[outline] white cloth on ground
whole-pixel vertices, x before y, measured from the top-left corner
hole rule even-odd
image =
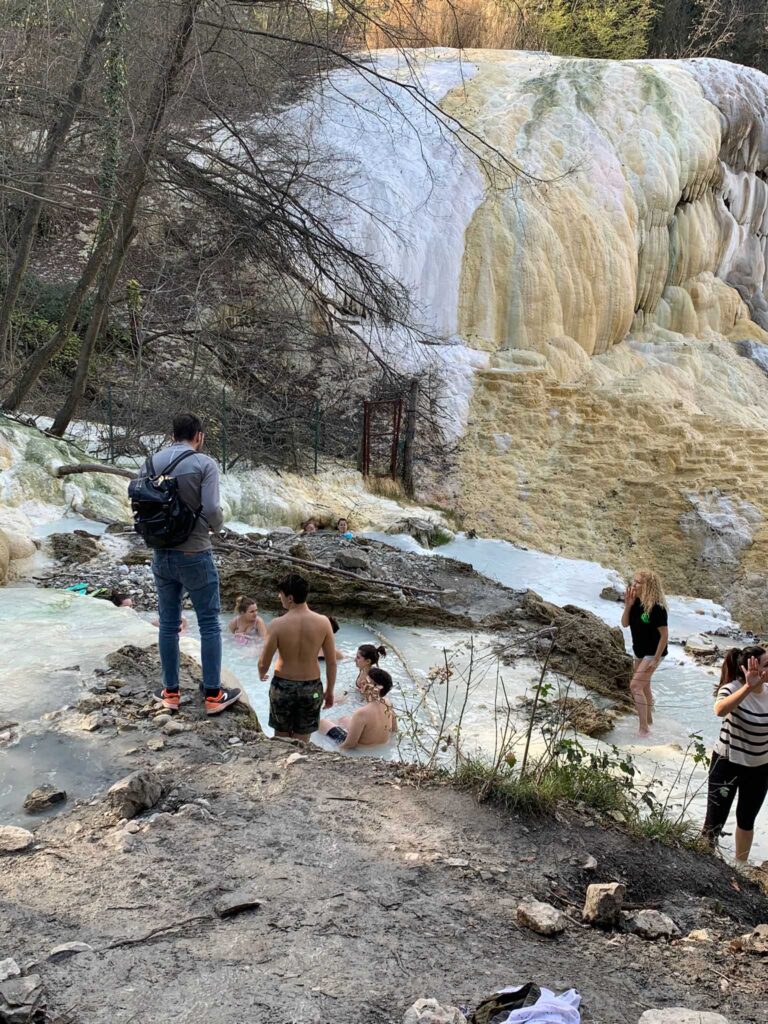
[[[536,1003],[532,1006],[511,1011],[509,1015],[501,1024],[580,1024],[581,1020],[579,1009],[581,998],[575,989],[571,989],[559,995],[546,988],[541,988],[541,994]],[[514,991],[514,987],[502,991]]]

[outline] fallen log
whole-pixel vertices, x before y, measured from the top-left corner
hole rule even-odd
[[[222,540],[216,540],[216,548],[242,555],[247,558],[256,558],[261,557],[297,565],[336,575],[374,586],[396,589],[410,593],[440,597],[454,594],[455,590],[427,588],[399,582],[376,579],[359,575],[350,571],[325,564],[296,557],[270,549],[258,549],[250,550],[238,544]]]
[[[57,478],[61,478],[70,475],[90,473],[102,473],[111,474],[123,477],[127,479],[135,479],[138,474],[125,468],[114,466],[110,466],[99,463],[93,464],[81,464],[63,465],[58,467],[55,474]]]

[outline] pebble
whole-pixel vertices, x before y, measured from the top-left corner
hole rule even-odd
[[[53,948],[49,954],[48,961],[59,961],[80,953],[89,952],[93,952],[93,947],[84,942],[74,941],[75,942],[64,943]]]
[[[0,960],[0,982],[13,978],[21,976],[21,970],[15,960],[11,958]]]
[[[539,901],[531,900],[520,904],[517,909],[517,924],[544,936],[554,936],[564,931],[567,925],[566,917],[553,906]]]
[[[45,784],[30,792],[24,800],[24,809],[29,813],[33,813],[45,810],[59,803],[66,801],[67,797],[66,791],[60,790],[49,784]]]
[[[188,724],[171,720],[170,720],[163,725],[162,730],[165,735],[172,736],[191,731],[192,727]]]

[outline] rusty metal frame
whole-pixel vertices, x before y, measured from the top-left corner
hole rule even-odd
[[[403,409],[403,399],[396,399],[372,401],[364,400],[363,405],[363,444],[362,471],[364,476],[369,476],[371,468],[371,441],[391,437],[390,456],[390,476],[394,481],[397,477],[397,461]],[[375,410],[389,408],[392,412],[392,420],[391,429],[376,432],[372,431],[373,415]]]

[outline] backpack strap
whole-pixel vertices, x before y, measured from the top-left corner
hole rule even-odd
[[[177,456],[160,474],[155,474],[153,459],[150,455],[147,462],[148,475],[150,479],[157,479],[158,476],[166,476],[182,462],[186,458],[197,453],[190,449]]]

